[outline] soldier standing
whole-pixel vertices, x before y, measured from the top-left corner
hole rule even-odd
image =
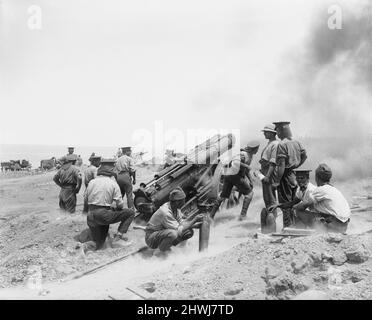
[[[296,177],[293,170],[301,166],[307,158],[306,151],[300,142],[292,139],[292,134],[289,126],[290,122],[286,121],[287,122],[275,122],[277,134],[281,141],[278,146],[277,155],[278,177],[278,199],[280,203],[292,202],[294,200],[297,187]],[[283,213],[283,227],[288,227],[294,223],[293,218],[292,210],[290,209],[282,209]]]
[[[90,163],[91,163],[89,167],[85,170],[84,175],[84,180],[85,188],[87,189],[89,182],[93,179],[97,177],[97,170],[100,165],[101,159],[101,157],[100,156],[96,156],[93,152],[89,159]],[[88,203],[86,202],[84,202],[84,207],[83,212],[86,213],[88,212]]]
[[[279,142],[276,138],[277,133],[273,124],[269,124],[264,127],[263,132],[265,137],[268,141],[268,143],[263,150],[261,154],[261,158],[260,162],[261,166],[261,172],[264,176],[261,181],[262,185],[263,198],[265,206],[261,212],[261,229],[262,233],[268,233],[276,231],[276,221],[277,211],[269,212],[269,208],[273,206],[277,203],[276,194],[276,189],[275,184],[277,181],[277,168],[276,164],[277,150]]]
[[[117,173],[117,181],[121,191],[122,196],[127,195],[127,205],[129,209],[134,209],[133,195],[132,193],[133,189],[133,185],[136,184],[136,172],[134,164],[134,160],[131,156],[132,150],[131,152],[131,147],[123,147],[122,149],[123,155],[119,157],[115,165],[115,170]]]
[[[53,180],[61,189],[59,196],[59,206],[60,208],[74,214],[76,207],[76,195],[79,191],[81,187],[82,181],[82,177],[80,172],[75,166],[76,158],[71,154],[66,156],[61,159],[63,163],[61,167],[56,174],[53,179]]]

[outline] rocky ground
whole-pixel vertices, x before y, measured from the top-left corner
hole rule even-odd
[[[361,235],[346,236],[332,235],[320,235],[298,238],[284,238],[264,237],[256,239],[253,237],[229,250],[216,256],[200,260],[186,266],[173,267],[171,272],[163,271],[158,273],[152,277],[151,281],[142,283],[138,288],[147,291],[147,298],[154,299],[300,299],[304,298],[317,299],[372,299],[372,261],[370,257],[372,250],[372,233],[368,233]]]
[[[84,254],[80,243],[74,239],[86,228],[86,216],[82,212],[84,186],[79,193],[76,213],[71,214],[60,211],[58,207],[58,196],[59,190],[52,180],[55,171],[37,175],[25,175],[21,177],[8,175],[1,175],[0,183],[0,287],[4,287],[24,285],[29,277],[37,270],[41,271],[44,281],[55,281],[74,273],[83,272],[91,268],[106,262],[144,245],[143,238],[143,231],[130,229],[127,235],[133,239],[134,244],[127,248],[108,248],[97,253]],[[143,170],[139,178],[147,179],[153,173],[147,170]],[[110,233],[115,233],[115,228],[111,226]]]
[[[261,198],[259,186],[255,187],[255,197],[250,209],[249,221],[237,222],[238,209],[218,213],[211,233],[210,246],[208,253],[199,254],[197,250],[197,236],[190,240],[185,248],[176,248],[171,256],[165,260],[143,255],[121,262],[78,280],[61,281],[107,262],[143,246],[144,231],[130,229],[128,235],[134,242],[132,247],[117,249],[108,248],[99,252],[84,254],[80,243],[74,239],[86,226],[86,216],[82,214],[82,190],[78,198],[78,208],[76,214],[68,214],[58,210],[58,189],[52,181],[54,172],[22,176],[0,175],[0,287],[0,298],[9,297],[23,298],[28,296],[29,291],[25,291],[36,274],[41,274],[44,287],[49,287],[45,295],[36,294],[36,299],[73,298],[104,299],[111,295],[118,299],[146,298],[151,299],[300,299],[304,298],[319,299],[372,299],[372,262],[370,258],[372,247],[372,214],[370,201],[359,201],[361,209],[354,212],[347,236],[319,235],[297,238],[280,238],[258,234]],[[371,194],[372,186],[370,178],[354,183],[348,182],[339,186],[352,205],[352,195]],[[138,174],[137,182],[146,181],[153,175],[153,171],[142,167]],[[116,227],[111,227],[112,234]]]

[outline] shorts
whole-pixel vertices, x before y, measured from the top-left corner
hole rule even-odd
[[[247,195],[252,191],[253,187],[250,181],[246,176],[244,177],[236,175],[231,176],[227,175],[229,176],[224,176],[224,180],[222,190],[220,197],[225,198],[229,198],[233,187],[235,186],[241,194],[246,195]]]

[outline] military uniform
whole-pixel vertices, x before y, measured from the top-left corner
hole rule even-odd
[[[181,242],[186,240],[192,237],[194,233],[192,229],[184,231],[181,224],[182,222],[182,215],[180,210],[178,209],[176,214],[173,214],[169,202],[164,204],[153,214],[146,227],[145,241],[148,246],[153,249],[159,248],[162,251],[167,251],[171,246],[175,246]]]
[[[263,132],[270,132],[273,134],[271,139],[265,147],[262,152],[260,161],[261,167],[261,173],[265,176],[267,176],[272,165],[275,168],[271,174],[269,181],[262,181],[262,190],[265,207],[261,212],[261,230],[263,233],[276,232],[276,222],[277,212],[278,211],[274,210],[271,217],[268,209],[277,203],[276,194],[276,188],[275,183],[277,183],[277,172],[276,163],[277,151],[279,142],[275,137],[276,133],[274,125],[269,124],[264,127]]]
[[[249,175],[248,169],[241,164],[250,165],[252,160],[253,154],[250,150],[255,151],[254,153],[256,153],[259,147],[259,142],[255,141],[248,142],[247,148],[241,150],[240,154],[235,156],[225,167],[223,172],[224,180],[221,193],[219,197],[213,207],[210,214],[211,218],[215,218],[214,217],[221,204],[225,199],[229,198],[233,187],[236,187],[240,194],[244,195],[244,199],[240,215],[241,220],[245,218],[251,201],[253,197],[253,186],[250,180]]]
[[[128,208],[134,208],[133,193],[132,195],[133,190],[132,177],[135,173],[135,169],[134,162],[133,158],[125,154],[124,154],[117,161],[115,165],[115,170],[117,173],[117,182],[120,188],[122,196],[126,195],[127,199],[127,204]],[[122,149],[124,153],[129,150],[130,150],[130,147],[126,147]]]
[[[110,170],[106,169],[105,164],[110,164],[114,165],[115,161],[109,162],[109,160],[102,160],[102,164],[97,173],[97,178],[91,180],[85,193],[84,197],[89,209],[87,219],[87,223],[94,241],[96,245],[96,249],[100,249],[103,245],[106,239],[109,229],[109,225],[120,222],[118,229],[118,233],[122,234],[126,233],[135,216],[134,210],[122,208],[123,203],[119,187],[115,180],[111,178],[113,172],[112,167]],[[111,208],[112,203],[116,201],[117,209]]]
[[[56,174],[53,179],[56,184],[61,187],[59,198],[59,206],[60,208],[74,214],[76,207],[76,195],[79,191],[81,185],[82,179],[80,171],[71,163],[75,161],[73,156],[70,155],[63,158],[64,163],[61,167]]]
[[[279,127],[285,136],[282,139],[278,146],[277,153],[277,164],[279,167],[279,160],[284,158],[285,166],[284,172],[279,182],[278,191],[278,199],[280,203],[292,202],[294,200],[297,187],[296,177],[293,170],[299,167],[306,158],[306,151],[300,142],[292,139],[289,127],[289,122],[276,122],[277,131]],[[293,218],[292,209],[283,209],[283,227],[288,227],[294,223]]]

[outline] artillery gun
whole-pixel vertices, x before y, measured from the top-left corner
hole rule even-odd
[[[187,154],[183,163],[176,163],[166,168],[155,174],[153,179],[146,183],[141,183],[141,187],[134,191],[134,204],[139,213],[136,217],[142,220],[148,221],[152,215],[160,206],[169,201],[169,194],[175,187],[181,187],[186,195],[185,205],[181,209],[184,217],[190,218],[200,213],[205,214],[205,220],[200,230],[206,230],[200,233],[201,240],[199,250],[205,249],[207,245],[209,234],[208,214],[214,202],[218,195],[221,183],[222,166],[219,157],[229,151],[231,152],[235,142],[235,138],[232,134],[224,135],[218,134],[198,145]]]

